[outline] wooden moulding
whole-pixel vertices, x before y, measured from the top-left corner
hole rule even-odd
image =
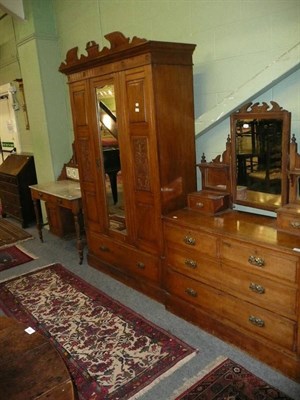
[[[67,53],[65,62],[62,62],[58,70],[67,75],[77,72],[86,71],[87,69],[117,61],[125,60],[131,57],[137,56],[148,53],[151,54],[151,61],[156,63],[192,65],[192,57],[182,57],[182,52],[186,51],[187,55],[192,53],[196,45],[192,44],[175,43],[167,42],[151,41],[134,36],[132,39],[125,37],[123,33],[115,31],[104,36],[110,43],[110,48],[105,46],[99,51],[99,45],[94,41],[87,42],[86,47],[87,55],[82,55],[78,58],[78,47],[71,48]],[[168,55],[166,58],[166,51]]]

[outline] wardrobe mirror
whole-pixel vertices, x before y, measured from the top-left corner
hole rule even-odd
[[[288,193],[288,186],[287,167],[290,136],[290,113],[282,108],[276,102],[271,102],[271,106],[265,103],[259,104],[248,103],[239,110],[231,115],[232,170],[232,177],[233,199],[236,204],[273,211],[283,205],[287,203]]]
[[[97,104],[98,112],[98,118],[100,141],[100,146],[102,154],[102,166],[105,172],[105,178],[104,187],[108,213],[109,229],[117,231],[126,234],[126,221],[123,200],[123,191],[122,176],[120,158],[120,150],[118,138],[118,129],[114,85],[112,84],[108,84],[96,89]]]

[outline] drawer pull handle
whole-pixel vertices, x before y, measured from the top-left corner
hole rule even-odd
[[[189,259],[186,259],[184,263],[185,263],[185,265],[189,267],[194,269],[197,268],[197,262],[193,260]]]
[[[63,202],[63,200],[62,199],[58,199],[57,203],[58,201],[58,204],[62,204]]]
[[[196,202],[196,207],[201,208],[205,205],[204,204],[200,202]]]
[[[250,289],[254,292],[260,294],[264,294],[265,292],[265,288],[261,285],[257,284],[253,282],[251,282],[249,286],[249,290]]]
[[[145,269],[145,264],[141,262],[138,262],[137,265],[138,268],[141,269]]]
[[[190,288],[186,288],[185,290],[186,294],[187,294],[192,297],[197,297],[197,291],[193,290],[195,289]]]
[[[265,323],[264,320],[261,319],[257,317],[253,316],[249,316],[249,321],[254,325],[260,327],[264,327]]]
[[[262,267],[266,264],[265,263],[264,259],[260,257],[250,256],[249,255],[248,262],[252,265],[256,265],[254,266]]]
[[[290,222],[291,227],[293,228],[300,229],[300,222],[296,221],[291,221],[293,222]]]
[[[107,246],[103,245],[101,245],[100,248],[101,251],[105,252],[109,251],[109,248]]]
[[[39,197],[42,198],[43,198],[44,194],[43,196],[43,193],[39,193]]]
[[[189,236],[185,236],[184,239],[183,239],[186,244],[194,246],[196,242],[196,238],[195,240],[194,238]]]

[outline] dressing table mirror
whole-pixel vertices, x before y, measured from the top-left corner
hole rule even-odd
[[[290,136],[290,124],[291,116],[290,112],[284,110],[275,102],[271,100],[271,106],[264,102],[262,104],[256,103],[247,103],[230,116],[231,133],[232,165],[232,187],[233,203],[255,208],[273,211],[282,206],[288,202],[288,175],[287,171]]]

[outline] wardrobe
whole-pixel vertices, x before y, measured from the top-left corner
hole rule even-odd
[[[162,216],[186,205],[188,193],[196,190],[195,148],[192,55],[196,45],[153,41],[137,38],[126,38],[121,32],[114,32],[105,36],[111,46],[100,49],[94,41],[88,42],[86,48],[87,55],[78,56],[78,48],[71,49],[59,69],[68,79],[75,138],[75,148],[78,165],[82,195],[89,264],[119,279],[129,285],[161,301],[165,298],[162,286],[162,262],[164,247],[162,223]]]

